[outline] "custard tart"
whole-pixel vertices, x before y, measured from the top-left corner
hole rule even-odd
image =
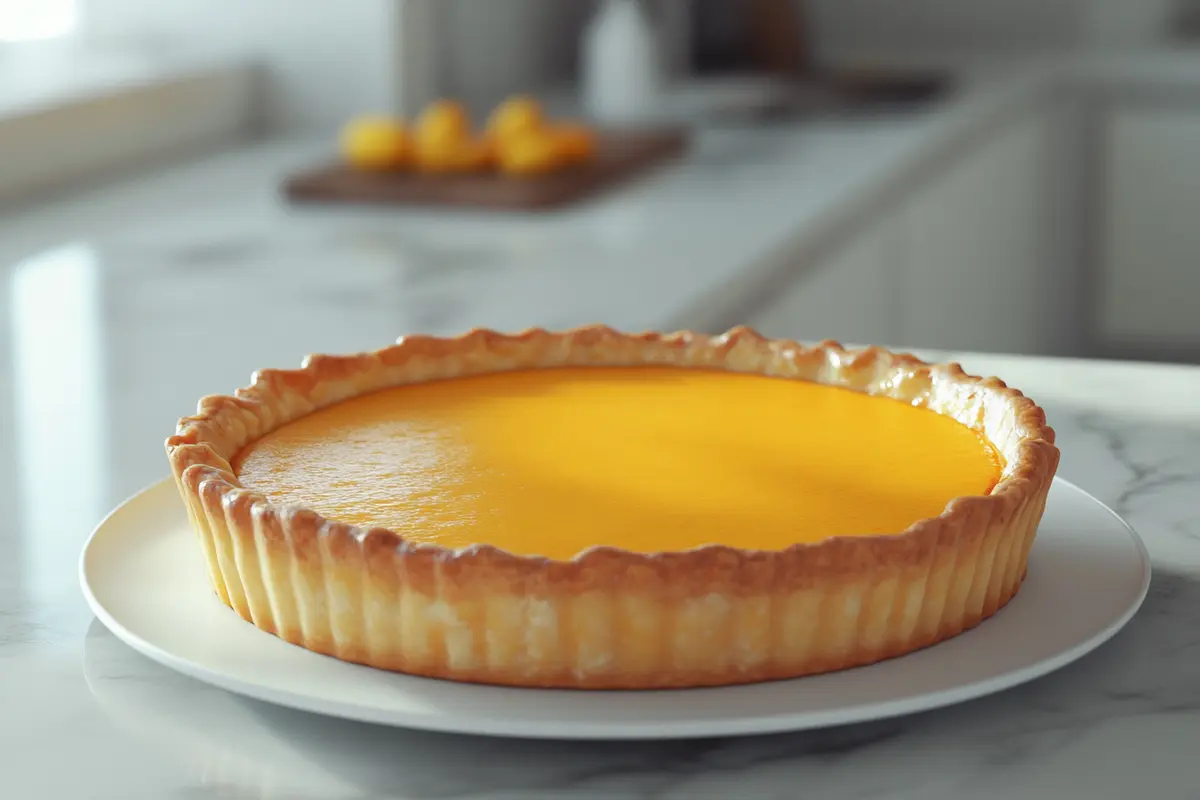
[[[245,620],[294,644],[344,660],[414,675],[509,686],[637,689],[738,684],[828,672],[899,656],[964,632],[998,611],[1018,592],[1060,455],[1042,409],[1003,382],[879,349],[767,339],[744,327],[715,337],[691,332],[628,334],[597,326],[558,332],[537,329],[511,335],[480,329],[458,337],[407,336],[375,353],[309,356],[298,370],[263,370],[233,395],[206,397],[165,445],[216,595]]]

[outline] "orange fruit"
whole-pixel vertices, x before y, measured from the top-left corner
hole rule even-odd
[[[470,118],[467,111],[460,103],[447,99],[434,101],[423,110],[416,123],[416,159],[420,171],[431,173],[447,173],[479,171],[489,168],[494,158],[490,146],[472,137]]]
[[[415,136],[419,148],[440,148],[459,143],[469,138],[471,125],[468,113],[464,107],[456,101],[444,99],[429,104],[418,117],[415,124]]]
[[[528,132],[505,141],[499,149],[499,161],[501,170],[512,175],[531,175],[542,174],[564,167],[568,162],[555,136],[547,131]]]
[[[544,121],[544,114],[541,106],[535,98],[527,95],[517,95],[508,98],[493,110],[487,124],[487,135],[494,140],[502,142],[542,128]]]
[[[417,155],[418,166],[423,172],[434,173],[456,173],[485,171],[493,166],[495,159],[495,150],[487,141],[466,139],[461,141],[427,146],[419,149]]]
[[[594,158],[596,147],[596,137],[594,131],[587,126],[579,123],[567,123],[553,127],[552,133],[563,156],[569,163],[584,163]]]
[[[410,160],[412,153],[412,143],[409,133],[401,121],[386,117],[359,117],[346,124],[340,133],[339,142],[342,157],[351,165],[360,169],[377,171],[394,170],[404,167]]]

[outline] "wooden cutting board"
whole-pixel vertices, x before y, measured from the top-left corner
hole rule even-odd
[[[358,171],[339,162],[292,176],[285,182],[284,192],[291,201],[302,203],[330,203],[453,206],[516,210],[532,210],[558,207],[590,197],[631,179],[684,152],[688,136],[680,129],[599,134],[594,160],[587,164],[540,176],[516,177],[493,172],[461,175],[428,175],[411,172],[377,173]]]

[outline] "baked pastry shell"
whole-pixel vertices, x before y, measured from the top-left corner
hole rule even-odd
[[[1041,408],[1002,381],[967,375],[957,364],[935,365],[877,348],[849,350],[830,340],[813,346],[765,338],[745,327],[714,337],[690,332],[628,334],[597,325],[558,333],[537,329],[511,335],[481,329],[453,338],[410,336],[376,352],[346,356],[310,355],[299,370],[263,370],[232,396],[207,396],[166,442],[168,458],[218,597],[253,625],[303,647],[345,660],[417,675],[514,686],[634,689],[723,685],[801,676],[867,664],[925,647],[974,626],[1006,604],[1019,589],[1060,454]],[[614,547],[594,547],[567,561],[516,555],[486,544],[456,550],[413,542],[388,529],[366,529],[325,518],[303,507],[274,503],[239,482],[230,463],[245,445],[316,409],[387,387],[518,369],[577,366],[660,365],[746,372],[833,385],[926,407],[982,432],[1006,459],[1002,477],[989,495],[954,499],[939,516],[918,521],[894,535],[832,538],[769,552],[713,544],[681,552],[638,553]]]

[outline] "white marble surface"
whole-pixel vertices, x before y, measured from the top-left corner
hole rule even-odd
[[[331,258],[341,267],[333,282],[351,281],[353,288],[339,288],[347,302],[382,285],[391,297],[454,296],[455,314],[418,302],[417,327],[437,326],[442,319],[505,327],[534,320],[557,326],[602,319],[616,326],[696,326],[720,319],[740,294],[750,292],[777,271],[796,267],[797,254],[853,223],[868,205],[937,162],[947,147],[992,125],[1048,84],[1043,71],[990,68],[966,72],[946,102],[915,110],[793,120],[772,126],[707,129],[697,136],[686,159],[611,195],[549,215],[397,212],[390,209],[292,209],[279,202],[279,187],[286,174],[329,158],[330,142],[298,139],[260,143],[155,174],[0,217],[0,264],[63,244],[66,237],[103,241],[108,261],[122,267],[161,259],[180,262],[180,270],[218,262],[266,274],[278,269],[328,275]],[[130,274],[146,302],[172,281],[143,282]]]
[[[670,326],[740,281],[766,251],[818,231],[967,125],[976,125],[1013,98],[1011,85],[986,97],[911,118],[818,122],[795,129],[711,137],[693,162],[604,202],[545,221],[536,219],[285,210],[268,178],[312,156],[312,146],[272,146],[237,153],[0,221],[0,510],[0,693],[0,798],[406,798],[820,798],[1193,797],[1200,775],[1194,747],[1200,732],[1200,422],[1200,369],[963,355],[967,369],[1000,375],[1044,403],[1061,437],[1063,475],[1117,508],[1144,536],[1157,571],[1146,606],[1125,632],[1094,654],[1057,674],[996,697],[912,718],[801,735],[678,743],[546,743],[431,735],[332,721],[240,699],[161,669],[117,642],[89,613],[77,588],[76,556],[93,524],[120,499],[166,474],[161,440],[200,395],[241,385],[255,367],[294,364],[305,351],[342,351],[376,346],[402,332],[602,321],[633,328]]]
[[[0,356],[7,392],[0,422],[0,506],[10,511],[0,529],[0,757],[7,797],[170,798],[612,798],[795,797],[800,785],[822,798],[1096,797],[1185,797],[1200,778],[1193,744],[1200,731],[1197,636],[1200,602],[1200,455],[1200,416],[1191,400],[1200,392],[1200,369],[963,355],[968,369],[1001,375],[1046,404],[1065,453],[1061,473],[1119,509],[1144,536],[1157,568],[1150,598],[1130,627],[1098,652],[1055,675],[996,697],[914,717],[830,731],[735,740],[642,744],[522,742],[424,734],[333,721],[237,698],[172,673],[132,652],[92,619],[76,587],[75,558],[92,524],[116,501],[165,473],[160,444],[168,417],[186,409],[197,393],[238,377],[244,353],[225,357],[223,336],[184,307],[173,319],[170,336],[159,337],[162,319],[143,311],[132,314],[98,292],[91,307],[59,289],[52,296],[77,314],[76,326],[39,307],[28,271],[8,283]],[[269,339],[289,336],[287,314],[277,314],[278,329],[251,333],[249,348],[263,354],[278,352]],[[173,362],[184,336],[203,353],[197,375],[184,375]],[[363,331],[402,320],[364,308]],[[64,415],[55,425],[39,421],[51,408]]]

